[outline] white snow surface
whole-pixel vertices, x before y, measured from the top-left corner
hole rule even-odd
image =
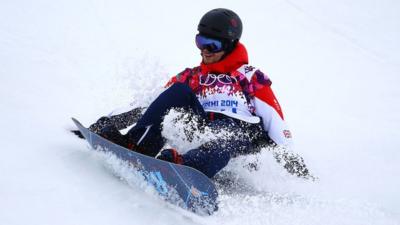
[[[337,225],[400,224],[400,87],[400,2],[392,0],[329,0],[201,1],[147,1],[123,0],[107,1],[71,0],[53,1],[1,0],[0,7],[0,225],[145,224],[206,224]],[[163,201],[130,169],[114,158],[90,150],[86,143],[65,131],[74,127],[69,117],[75,116],[87,125],[118,107],[129,105],[138,106],[148,105],[168,79],[185,68],[198,65],[200,57],[194,41],[198,21],[205,12],[218,6],[232,9],[240,15],[245,26],[242,41],[248,49],[251,64],[261,68],[273,80],[273,88],[281,104],[295,139],[295,151],[303,156],[310,169],[320,179],[315,182],[305,181],[289,175],[279,166],[267,151],[257,156],[243,157],[233,161],[229,167],[255,188],[253,193],[220,194],[220,210],[208,217],[195,215]],[[241,162],[258,159],[260,170],[252,172],[241,168]]]

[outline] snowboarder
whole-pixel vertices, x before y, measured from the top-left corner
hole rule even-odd
[[[120,127],[114,123],[110,123],[110,118],[103,117],[91,127],[100,135],[112,141],[125,147],[149,156],[179,164],[190,166],[202,172],[209,177],[213,177],[216,173],[226,166],[231,158],[239,155],[253,153],[260,142],[271,145],[290,146],[292,136],[284,120],[282,110],[271,88],[271,81],[268,76],[255,67],[248,64],[248,55],[245,47],[240,41],[242,30],[242,21],[236,13],[228,9],[218,8],[207,12],[201,19],[198,25],[198,33],[195,37],[195,42],[201,53],[202,59],[200,65],[193,68],[188,68],[171,79],[167,85],[167,89],[154,100],[138,120],[135,126],[124,135],[119,132]],[[215,131],[225,130],[231,135],[219,137],[183,154],[174,149],[162,149],[165,143],[165,138],[161,135],[163,118],[171,108],[181,108],[200,120],[200,126],[208,127]],[[121,118],[133,116],[127,112]]]

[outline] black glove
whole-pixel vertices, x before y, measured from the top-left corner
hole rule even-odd
[[[82,139],[86,139],[85,138],[79,130],[70,130],[71,132],[77,136]]]

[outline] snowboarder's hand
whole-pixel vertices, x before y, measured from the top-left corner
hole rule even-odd
[[[85,138],[79,130],[70,130],[70,131],[80,138],[82,139],[86,139]]]

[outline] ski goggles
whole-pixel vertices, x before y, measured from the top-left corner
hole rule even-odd
[[[209,52],[214,53],[222,51],[224,48],[223,42],[219,40],[211,38],[209,38],[199,34],[197,34],[195,40],[197,47],[201,50],[207,49]]]

